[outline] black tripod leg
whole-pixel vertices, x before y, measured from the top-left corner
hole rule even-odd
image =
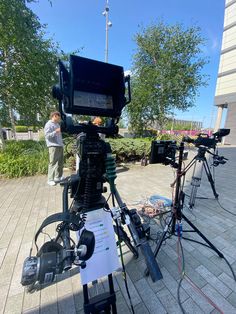
[[[208,178],[208,180],[210,184],[214,195],[216,199],[218,199],[218,195],[219,196],[217,192],[216,193],[215,185],[210,169],[206,159],[205,159],[203,163],[206,174]]]
[[[119,229],[119,235],[120,239],[118,240],[124,241],[127,246],[133,254],[135,258],[138,258],[139,255],[137,250],[135,248],[131,243],[131,242],[124,229],[120,226],[118,227]],[[114,230],[117,235],[118,235],[118,232],[117,227],[118,226],[114,225]]]
[[[166,237],[166,235],[170,226],[172,226],[172,230],[173,228],[174,223],[173,222],[175,221],[174,216],[173,214],[169,222],[165,227],[163,231],[162,235],[155,249],[154,253],[154,257],[156,258],[162,245],[162,244],[164,241]],[[148,276],[149,276],[149,271],[147,267],[145,270],[145,275]]]
[[[88,287],[86,283],[84,286],[83,284],[83,289],[84,305],[84,310],[85,314],[89,314],[89,313],[86,309],[86,305],[90,304],[89,303]]]
[[[110,293],[111,295],[115,295],[114,286],[113,281],[112,274],[109,274],[108,277],[109,287]],[[111,305],[112,309],[112,314],[117,314],[116,301],[115,299],[114,301]]]
[[[223,252],[222,254],[213,244],[212,244],[198,228],[183,214],[182,213],[182,217],[193,229],[212,249],[217,253],[219,257],[224,258]]]

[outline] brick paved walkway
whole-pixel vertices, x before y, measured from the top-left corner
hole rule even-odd
[[[46,176],[39,176],[12,180],[0,180],[0,313],[56,313],[83,313],[83,298],[79,275],[76,268],[57,278],[57,282],[41,290],[30,294],[25,292],[20,283],[22,264],[30,249],[35,232],[45,217],[61,210],[61,186],[52,187],[46,186]],[[178,257],[176,249],[176,238],[168,240],[162,247],[157,259],[163,275],[163,279],[155,283],[142,275],[145,265],[141,256],[137,261],[133,259],[129,251],[124,247],[124,254],[128,275],[129,288],[136,314],[155,313],[181,313],[177,300],[177,286],[180,276],[178,270]],[[213,251],[195,243],[183,241],[186,272],[198,287],[217,304],[224,313],[236,313],[236,284],[228,267]],[[225,255],[236,273],[236,217],[222,210],[214,199],[206,200],[199,200],[192,211],[185,209],[184,213]],[[171,197],[170,183],[174,180],[172,168],[159,165],[150,165],[146,167],[134,166],[128,171],[120,173],[117,182],[118,189],[124,200],[129,204],[156,193],[166,196]],[[222,205],[236,214],[236,186],[235,182],[236,156],[236,148],[226,147],[219,151],[231,160],[226,165],[216,168],[216,185]],[[198,293],[184,279],[181,291],[181,301],[186,313],[219,313]],[[115,274],[115,284],[118,313],[130,313],[129,306],[121,274]],[[209,183],[204,179],[199,191],[199,195],[212,198],[212,193]],[[101,280],[98,291],[103,291],[106,287],[106,282]],[[55,226],[51,226],[45,231],[53,233]],[[41,236],[39,242],[43,243],[47,237]],[[153,231],[162,229],[155,224]],[[189,227],[184,224],[184,229]]]

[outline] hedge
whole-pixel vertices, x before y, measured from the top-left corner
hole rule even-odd
[[[48,150],[44,141],[23,140],[19,141],[10,140],[6,142],[6,149],[1,153],[0,151],[0,174],[10,178],[14,177],[29,176],[39,174],[46,174],[48,167]],[[124,162],[129,162],[140,161],[145,156],[149,156],[151,148],[151,144],[152,138],[138,139],[123,138],[121,139],[106,139],[107,142],[111,144],[112,152],[116,157],[117,163]],[[75,167],[76,141],[74,137],[66,137],[64,140],[65,147],[64,152],[64,165],[73,169]],[[161,135],[159,139],[165,140],[172,139],[178,139],[172,136],[165,134],[166,135]]]
[[[27,126],[21,125],[17,125],[15,126],[16,132],[20,133],[24,133],[29,131],[27,130],[34,130],[32,131],[37,132],[39,129],[39,127],[35,126]]]

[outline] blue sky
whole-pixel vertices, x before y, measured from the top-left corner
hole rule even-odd
[[[196,100],[196,106],[185,113],[177,113],[176,117],[191,120],[203,121],[205,127],[213,127],[216,114],[216,108],[214,108],[214,97],[220,54],[224,15],[225,0],[148,0],[144,1],[138,0],[109,0],[110,14],[110,19],[112,26],[109,30],[109,62],[123,66],[125,70],[129,70],[132,65],[132,55],[134,54],[136,46],[134,39],[134,35],[138,32],[140,26],[147,26],[160,19],[169,24],[173,24],[177,22],[181,23],[185,26],[189,26],[195,24],[201,27],[203,37],[207,39],[206,47],[204,47],[204,55],[209,58],[209,64],[205,66],[204,73],[210,76],[208,87],[199,89],[200,95]],[[61,48],[67,52],[82,48],[80,55],[97,60],[104,61],[105,49],[105,18],[102,14],[105,7],[105,0],[52,0],[52,7],[47,0],[41,0],[37,3],[29,5],[39,17],[42,23],[47,24],[48,36],[52,37],[59,43]]]

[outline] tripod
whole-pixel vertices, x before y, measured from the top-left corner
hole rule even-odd
[[[206,153],[207,152],[214,156],[205,146],[199,146],[198,149],[197,155],[190,162],[186,167],[184,171],[185,173],[193,166],[194,166],[193,173],[191,181],[191,187],[192,185],[188,206],[189,204],[189,208],[193,208],[195,204],[195,202],[197,195],[197,189],[200,187],[203,171],[204,168],[206,174],[212,190],[215,198],[218,199],[218,193],[216,192],[215,183],[212,176],[210,168],[205,155]]]
[[[101,193],[107,192],[103,185],[105,182],[109,182],[113,204],[116,199],[118,206],[118,213],[112,213],[116,222],[116,226],[114,226],[114,230],[118,236],[118,242],[124,241],[125,243],[136,258],[138,257],[138,253],[137,248],[140,247],[145,259],[146,264],[148,268],[153,281],[161,279],[162,277],[160,270],[148,242],[148,237],[149,228],[142,224],[141,220],[135,209],[129,210],[121,198],[115,184],[116,174],[116,168],[115,161],[111,154],[111,149],[110,145],[101,139],[93,126],[88,126],[85,134],[80,137],[79,146],[80,160],[79,169],[79,173],[71,176],[70,182],[70,186],[64,187],[66,189],[70,188],[71,196],[75,201],[71,210],[80,214],[84,214],[100,209],[109,210],[108,202]],[[117,313],[116,304],[116,300],[113,282],[112,273],[108,274],[109,291],[89,299],[88,285],[83,283],[84,307],[85,314],[98,313]],[[135,247],[133,245],[122,225],[127,225]]]
[[[187,170],[182,172],[182,167],[183,157],[184,145],[182,141],[179,148],[179,158],[177,172],[177,177],[174,183],[176,184],[174,200],[172,208],[171,218],[164,228],[163,232],[158,243],[154,252],[154,256],[157,257],[158,253],[159,252],[164,241],[168,238],[166,234],[170,233],[170,235],[175,235],[176,232],[180,234],[183,232],[196,232],[208,245],[212,249],[217,253],[220,258],[224,258],[224,256],[207,238],[186,216],[182,212],[184,201],[184,194],[181,188],[181,179],[185,174]],[[182,230],[182,219],[192,228],[192,230]],[[148,269],[146,269],[145,272],[146,275],[150,275]]]

